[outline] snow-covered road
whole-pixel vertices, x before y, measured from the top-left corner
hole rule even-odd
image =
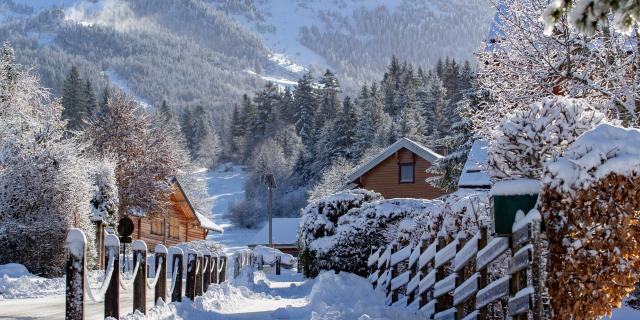
[[[384,305],[384,293],[373,291],[365,279],[346,273],[335,274],[331,272],[322,273],[317,279],[305,279],[294,271],[284,269],[282,275],[278,276],[268,270],[252,272],[248,267],[242,273],[240,277],[222,285],[211,285],[206,293],[201,297],[196,298],[194,302],[186,301],[156,307],[150,310],[145,317],[141,313],[128,315],[123,319],[208,319],[215,320],[250,319],[298,319],[303,320],[312,319],[316,320],[329,319],[388,319],[406,320],[419,318],[415,312],[400,308],[388,307]]]

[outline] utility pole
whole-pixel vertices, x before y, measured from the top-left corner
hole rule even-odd
[[[272,193],[273,189],[277,188],[276,182],[274,177],[272,173],[268,173],[266,176],[266,181],[268,189],[268,205],[269,227],[269,245],[272,249],[274,247],[273,242],[272,232],[273,226],[272,219],[273,221],[272,212]]]

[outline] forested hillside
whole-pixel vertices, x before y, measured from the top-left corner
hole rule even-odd
[[[244,95],[240,106],[234,109],[230,133],[225,139],[225,157],[248,164],[250,174],[246,183],[246,201],[234,208],[232,218],[241,225],[252,226],[263,220],[266,197],[265,174],[273,174],[278,182],[275,198],[274,210],[276,216],[297,216],[309,197],[316,198],[332,193],[343,186],[347,174],[359,163],[367,160],[375,153],[404,136],[432,148],[446,147],[454,158],[432,168],[445,176],[430,183],[445,189],[454,189],[457,172],[470,143],[471,127],[461,114],[476,100],[473,85],[475,74],[469,62],[461,64],[447,58],[439,61],[434,69],[426,71],[393,57],[381,81],[363,85],[359,93],[354,98],[344,94],[339,80],[329,69],[317,76],[310,72],[304,75],[293,89],[282,90],[271,82],[252,97]]]

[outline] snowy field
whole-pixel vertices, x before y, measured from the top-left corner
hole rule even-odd
[[[224,228],[224,234],[215,233],[211,233],[208,238],[225,246],[226,251],[229,255],[240,249],[246,248],[248,243],[260,229],[249,229],[239,228],[235,226],[228,220],[227,215],[232,205],[240,201],[244,198],[244,185],[247,174],[242,166],[225,164],[220,166],[215,170],[209,172],[207,176],[210,199],[213,203],[212,211],[210,218],[217,224]]]

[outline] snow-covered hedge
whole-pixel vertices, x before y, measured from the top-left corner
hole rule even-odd
[[[329,219],[324,215],[319,216],[310,214],[319,207],[315,204],[310,205],[301,225],[301,231],[306,225],[308,231],[316,231],[323,236],[313,237],[300,237],[304,245],[306,257],[305,263],[313,263],[305,266],[310,270],[310,275],[314,275],[323,270],[345,271],[367,276],[366,260],[372,248],[384,246],[394,242],[404,246],[417,241],[426,233],[428,241],[434,241],[439,234],[444,234],[452,238],[463,235],[470,238],[478,229],[481,224],[489,220],[489,210],[488,191],[468,191],[462,190],[435,200],[413,199],[373,199],[364,203],[359,200],[351,204],[358,204],[350,208],[340,207],[343,211],[349,209],[346,213],[337,218],[337,222],[325,222]],[[346,195],[338,193],[323,200],[343,199]],[[330,212],[337,212],[334,206]]]
[[[540,179],[545,162],[559,155],[578,137],[583,133],[606,121],[606,115],[581,100],[560,97],[544,98],[541,102],[532,104],[530,109],[515,112],[513,116],[502,123],[493,133],[494,138],[489,147],[489,166],[491,175],[496,179],[530,178]]]
[[[387,200],[378,200],[362,205],[362,207],[353,209],[339,219],[335,235],[320,238],[312,242],[309,247],[316,255],[315,267],[321,270],[331,270],[351,272],[363,276],[367,276],[368,270],[366,265],[367,259],[373,247],[380,247],[388,243],[388,231],[391,226],[404,225],[410,225],[415,218],[438,207],[439,201],[433,201],[417,199],[391,199]]]
[[[388,239],[407,243],[412,242],[417,243],[424,234],[426,238],[429,242],[435,241],[439,234],[445,235],[451,239],[458,237],[470,238],[478,231],[480,226],[488,224],[490,220],[489,191],[459,190],[443,197],[437,202],[437,206],[426,212],[417,216],[413,220],[413,228],[404,230],[399,229],[395,239]]]
[[[602,124],[578,138],[562,157],[547,164],[543,180],[544,186],[539,201],[547,228],[547,235],[549,239],[549,275],[547,284],[556,316],[560,319],[568,319],[575,315],[592,319],[611,313],[634,288],[640,279],[640,255],[640,228],[638,221],[640,214],[640,130],[623,128]]]
[[[381,198],[381,194],[362,189],[342,191],[321,199],[312,202],[304,208],[300,225],[298,231],[298,237],[302,250],[301,258],[305,268],[305,276],[316,276],[319,271],[315,252],[310,248],[311,243],[321,238],[330,236],[335,234],[338,220],[350,210],[362,206],[364,203]]]

